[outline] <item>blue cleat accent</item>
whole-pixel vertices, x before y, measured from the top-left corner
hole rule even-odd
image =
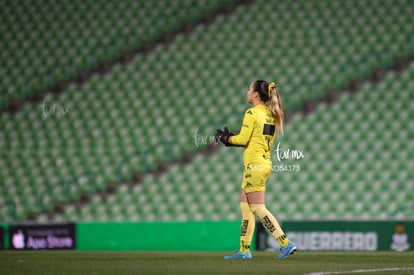
[[[246,252],[248,253],[243,253],[239,251],[236,251],[233,255],[229,256],[224,256],[225,261],[226,260],[237,259],[252,259],[252,256],[250,251]]]
[[[288,257],[288,256],[292,254],[297,250],[296,246],[294,242],[289,242],[289,244],[287,246],[283,247],[280,248],[280,253],[278,257],[280,259],[284,259]]]

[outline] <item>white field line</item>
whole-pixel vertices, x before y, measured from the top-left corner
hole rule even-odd
[[[397,268],[391,268],[371,269],[361,269],[346,271],[344,271],[320,272],[306,273],[302,275],[324,275],[343,274],[364,273],[374,273],[378,272],[395,271],[410,271],[410,270],[414,271],[414,267],[405,267],[407,268],[401,267],[402,268],[395,267]]]

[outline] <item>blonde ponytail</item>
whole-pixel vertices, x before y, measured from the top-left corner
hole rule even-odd
[[[283,134],[283,129],[284,113],[280,96],[278,89],[274,82],[270,82],[268,86],[268,93],[269,99],[268,103],[271,110],[274,116],[275,120],[275,126],[277,130]]]

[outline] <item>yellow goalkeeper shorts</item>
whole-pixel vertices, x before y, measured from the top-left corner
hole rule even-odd
[[[265,191],[266,183],[267,180],[270,175],[271,171],[271,163],[265,162],[261,163],[252,163],[245,165],[244,169],[242,185],[241,187],[244,188],[246,193],[256,192],[261,191]]]

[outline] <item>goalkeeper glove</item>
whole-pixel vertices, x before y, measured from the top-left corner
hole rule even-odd
[[[230,136],[234,136],[235,135],[233,132],[229,132],[229,131],[228,127],[224,127],[223,130],[219,129],[217,129],[215,136],[215,138],[217,142],[219,141],[227,146],[233,146],[229,141]]]

